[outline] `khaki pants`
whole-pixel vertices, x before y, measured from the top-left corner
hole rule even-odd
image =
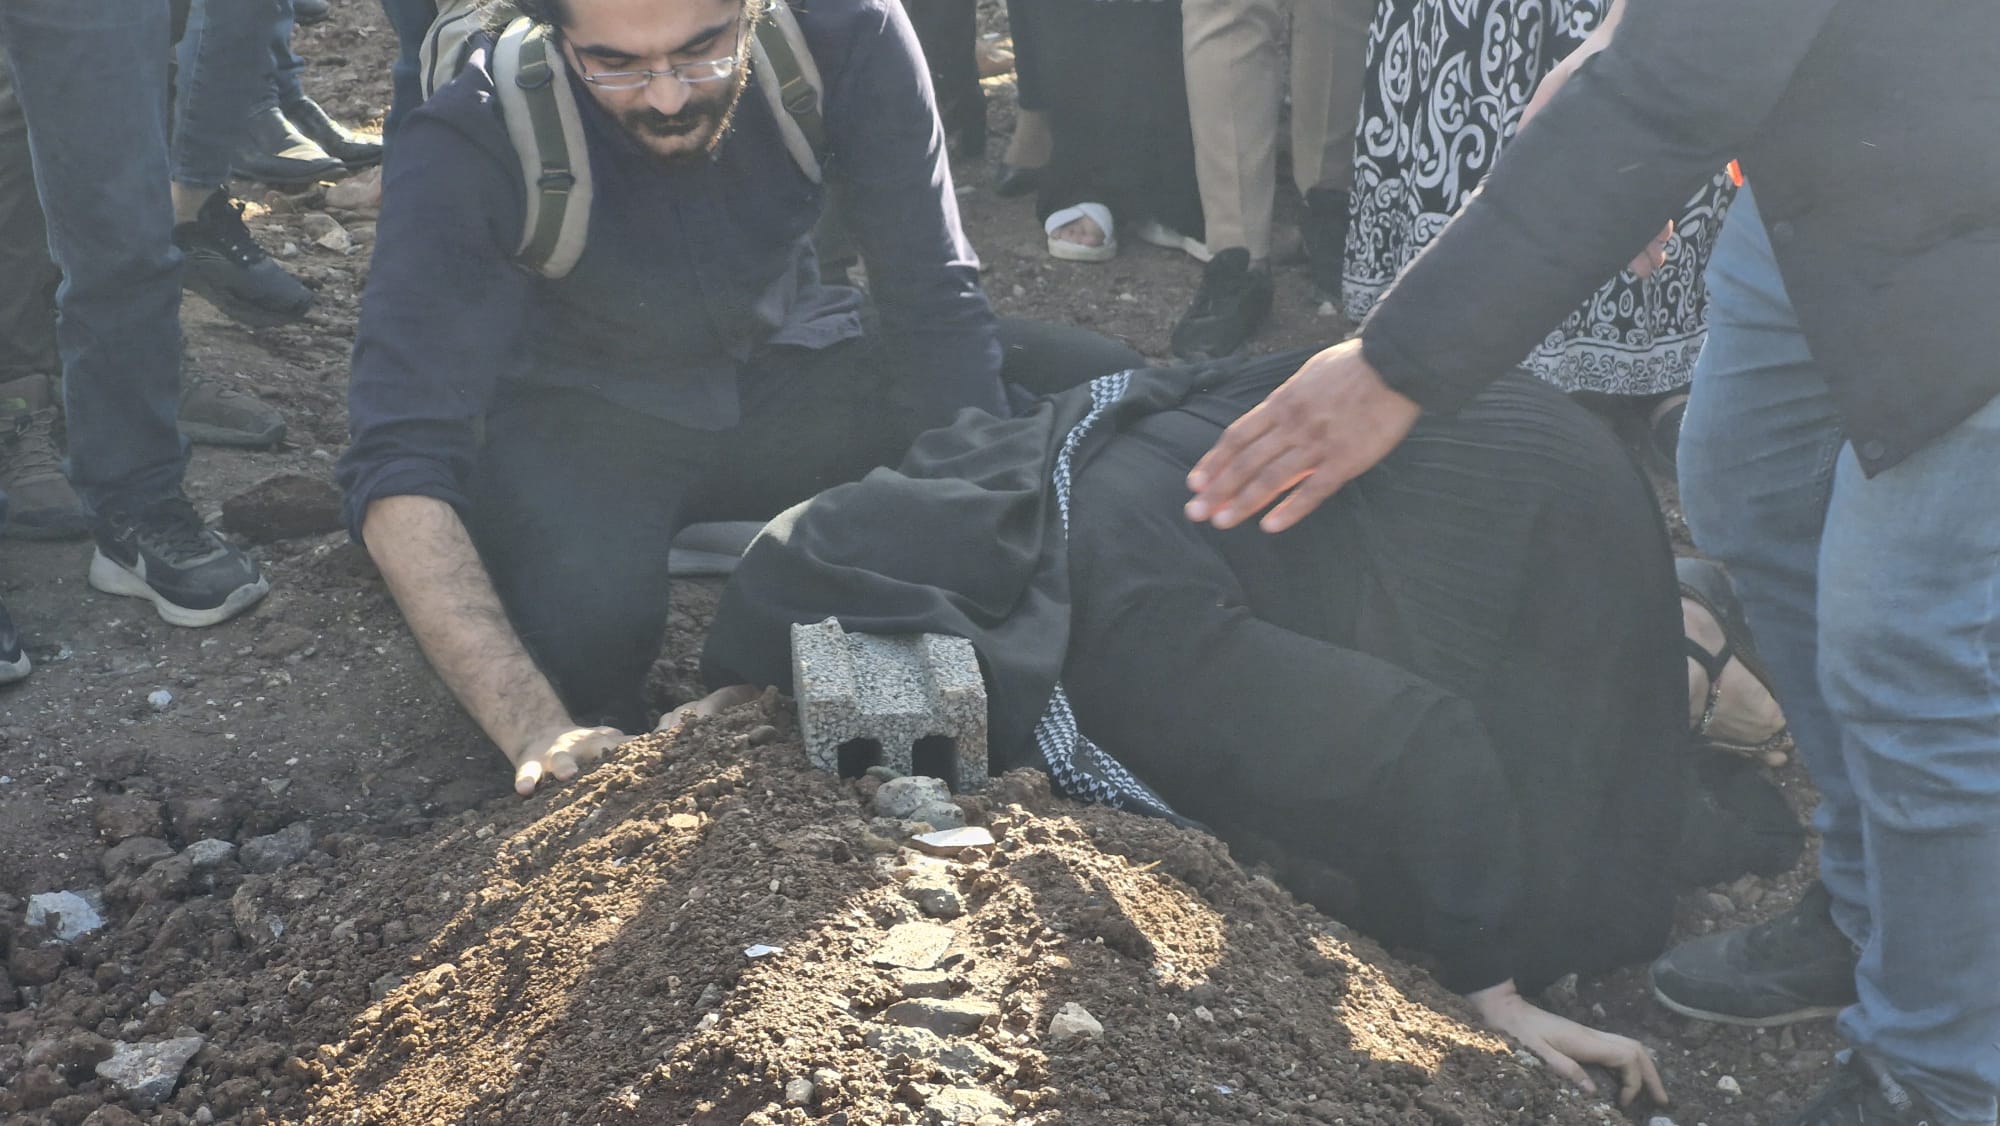
[[[1206,243],[1213,250],[1245,246],[1254,261],[1269,256],[1280,99],[1280,47],[1286,18],[1291,19],[1291,126],[1294,179],[1301,192],[1317,187],[1348,189],[1352,183],[1353,144],[1365,79],[1365,48],[1376,0],[1182,0],[1184,57],[1199,186],[1206,220]]]

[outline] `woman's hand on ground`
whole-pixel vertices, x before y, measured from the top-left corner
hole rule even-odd
[[[655,727],[656,732],[677,733],[690,719],[711,717],[723,711],[755,699],[761,695],[763,690],[757,686],[743,684],[728,686],[714,691],[698,700],[685,703],[662,715]]]
[[[1511,981],[1468,995],[1486,1024],[1514,1037],[1557,1073],[1593,1095],[1597,1089],[1582,1065],[1595,1064],[1614,1071],[1620,1078],[1619,1105],[1630,1105],[1643,1089],[1656,1104],[1666,1105],[1669,1101],[1650,1051],[1636,1040],[1590,1028],[1536,1007],[1520,995]]]
[[[627,740],[626,733],[610,727],[571,727],[543,732],[531,737],[527,744],[511,757],[515,765],[515,790],[521,796],[531,796],[544,777],[566,782],[573,778],[582,767],[598,760],[604,753]]]

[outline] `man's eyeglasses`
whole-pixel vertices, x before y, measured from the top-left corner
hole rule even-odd
[[[661,69],[647,69],[589,72],[578,58],[578,75],[585,82],[602,89],[629,90],[645,87],[657,78],[672,77],[686,85],[697,86],[729,79],[742,67],[744,48],[748,41],[747,20],[737,28],[737,44],[730,54],[716,58],[672,65]]]

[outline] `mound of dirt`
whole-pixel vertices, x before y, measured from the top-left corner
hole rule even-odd
[[[877,778],[842,781],[806,768],[788,702],[772,697],[634,744],[576,783],[532,800],[502,799],[402,839],[352,831],[315,837],[305,822],[231,847],[178,839],[141,805],[106,803],[105,835],[135,832],[106,853],[105,928],[63,944],[13,903],[3,916],[14,978],[0,1001],[34,1005],[0,1017],[0,1114],[10,1123],[850,1123],[1588,1123],[1610,1116],[1468,1022],[1456,998],[1235,863],[1217,840],[1154,821],[1052,799],[1042,775],[1016,771],[955,804],[998,843],[937,857],[905,847],[913,824],[869,816]],[[199,1047],[148,1087],[103,1060]]]

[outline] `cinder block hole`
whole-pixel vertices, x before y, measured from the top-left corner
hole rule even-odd
[[[954,793],[961,789],[959,771],[960,762],[956,740],[947,736],[933,735],[917,739],[912,750],[912,768],[915,775],[934,777],[944,780]]]
[[[857,738],[840,743],[837,748],[837,766],[839,776],[843,778],[856,778],[862,776],[870,767],[884,764],[883,748],[879,740],[868,738]]]

